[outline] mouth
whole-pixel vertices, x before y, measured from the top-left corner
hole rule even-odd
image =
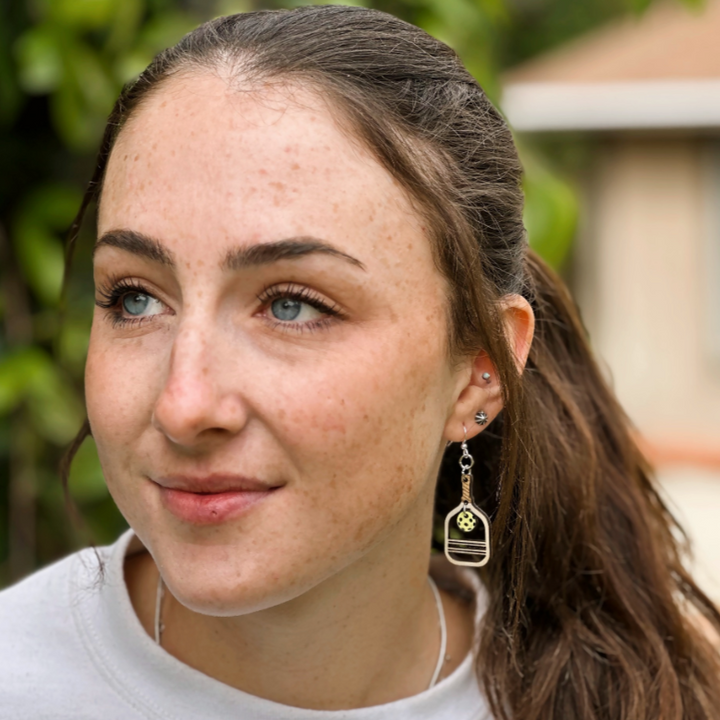
[[[250,509],[267,498],[281,487],[269,485],[256,480],[237,476],[226,476],[215,475],[206,477],[184,477],[177,476],[160,478],[152,481],[159,487],[161,501],[166,510],[184,522],[199,525],[209,525],[222,523],[246,514]]]

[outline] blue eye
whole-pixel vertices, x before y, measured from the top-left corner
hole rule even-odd
[[[160,315],[167,314],[169,308],[141,285],[136,281],[128,279],[116,280],[110,285],[98,285],[95,303],[98,307],[107,311],[107,317],[112,323],[114,327],[144,321]]]
[[[150,295],[145,293],[134,292],[128,293],[122,296],[121,304],[124,311],[129,315],[135,317],[156,315],[162,313],[163,303]]]
[[[327,301],[310,288],[289,283],[286,287],[275,286],[264,290],[256,297],[262,305],[261,314],[272,323],[273,328],[280,328],[284,331],[301,332],[307,330],[312,330],[327,326],[334,320],[343,318],[340,308]]]
[[[137,293],[139,294],[129,294],[124,297],[122,301],[123,308],[129,315],[141,315],[146,311],[150,303],[151,299],[148,295]]]
[[[275,318],[282,321],[293,321],[298,317],[301,311],[303,303],[297,300],[294,300],[290,298],[281,298],[274,301],[271,305],[271,311]]]
[[[327,312],[322,311],[308,302],[288,296],[284,296],[276,299],[270,304],[270,311],[274,318],[282,322],[290,323],[294,321],[304,323],[310,322],[323,317]]]

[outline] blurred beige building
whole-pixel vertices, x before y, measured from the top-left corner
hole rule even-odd
[[[512,71],[505,78],[503,108],[515,132],[582,138],[594,147],[583,181],[583,220],[573,268],[573,287],[597,353],[606,364],[617,393],[638,428],[671,501],[696,543],[698,577],[709,592],[720,601],[720,0],[709,0],[703,12],[691,12],[676,2],[658,6],[643,16],[604,28]]]

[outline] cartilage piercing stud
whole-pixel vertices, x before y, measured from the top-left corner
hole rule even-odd
[[[486,424],[488,419],[488,415],[484,412],[486,411],[480,410],[475,416],[475,422],[480,425],[484,425]]]
[[[484,372],[482,375],[482,378],[487,382],[489,382],[491,378],[491,376],[488,372]]]

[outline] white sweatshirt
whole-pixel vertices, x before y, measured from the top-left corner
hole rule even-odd
[[[104,579],[99,573],[96,556],[92,548],[78,552],[38,572],[0,594],[0,720],[178,720],[182,718],[260,720],[487,720],[491,717],[476,681],[471,654],[453,673],[426,692],[388,704],[344,711],[319,711],[296,708],[253,696],[224,684],[184,664],[157,645],[146,633],[134,612],[124,580],[123,564],[130,545],[137,548],[139,542],[130,529],[112,545],[97,549],[106,562]],[[478,618],[485,605],[484,593],[476,582]]]

